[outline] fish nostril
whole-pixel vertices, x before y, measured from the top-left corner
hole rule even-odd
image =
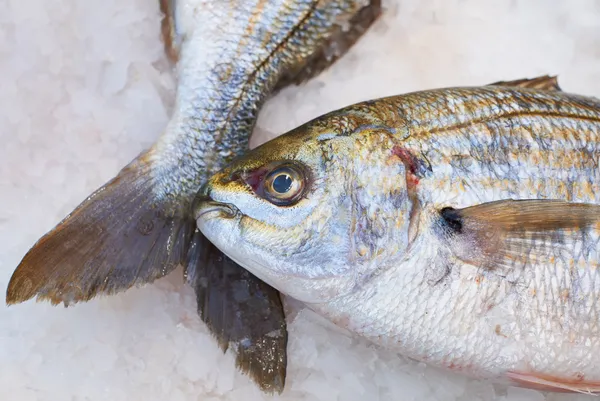
[[[196,218],[196,212],[200,207],[204,203],[213,199],[210,196],[211,189],[208,183],[202,186],[196,194],[191,204],[191,208],[189,211],[194,218]]]
[[[200,189],[198,193],[199,196],[206,197],[210,198],[210,194],[212,189],[210,184],[209,183],[205,183]]]
[[[192,205],[192,210],[195,210],[201,202],[212,200],[211,195],[210,197],[211,191],[211,187],[209,183],[205,183],[199,190],[194,198]]]

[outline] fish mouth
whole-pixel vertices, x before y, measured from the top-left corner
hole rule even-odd
[[[196,220],[209,217],[213,218],[217,217],[231,219],[235,217],[239,214],[239,210],[234,205],[216,201],[209,196],[200,195],[195,198],[194,216]]]

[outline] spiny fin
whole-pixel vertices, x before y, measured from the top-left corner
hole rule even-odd
[[[198,231],[196,231],[189,252],[186,274],[186,278],[195,290],[200,317],[205,322],[223,350],[231,349],[236,355],[236,365],[245,373],[266,393],[281,393],[285,385],[287,356],[287,330],[283,307],[278,291],[266,284],[238,265],[222,253]]]
[[[571,379],[533,373],[508,372],[506,376],[521,387],[534,389],[544,391],[563,392],[589,394],[591,395],[600,393],[600,382],[586,382],[585,379],[579,379],[575,378]]]
[[[492,86],[517,87],[552,91],[562,91],[558,83],[558,76],[553,76],[546,75],[529,79],[528,78],[516,80],[508,81],[499,81],[488,85]]]
[[[175,63],[179,60],[180,39],[177,33],[176,18],[175,14],[176,10],[176,0],[160,0],[160,9],[163,14],[163,18],[161,22],[161,36],[164,43],[165,52],[171,62]]]
[[[455,256],[469,263],[491,269],[502,267],[515,267],[547,262],[551,258],[559,257],[566,252],[573,252],[573,242],[584,241],[585,234],[592,230],[600,230],[600,205],[581,203],[574,203],[557,200],[502,200],[460,209],[445,208],[440,211],[442,232]]]
[[[382,14],[381,0],[370,0],[368,4],[361,8],[350,20],[347,26],[342,26],[338,25],[334,31],[324,40],[319,49],[316,50],[301,63],[295,63],[292,68],[285,72],[278,81],[274,90],[276,92],[285,87],[291,84],[299,85],[318,75],[332,65],[350,49],[366,31],[378,18]]]
[[[131,287],[151,282],[165,275],[185,260],[188,245],[195,226],[194,220],[158,201],[154,194],[148,153],[144,153],[120,171],[118,175],[82,202],[74,211],[36,243],[25,256],[11,277],[6,294],[6,304],[20,303],[37,296],[37,300],[48,300],[54,305],[63,302],[66,306],[71,303],[87,301],[99,294],[113,294]]]

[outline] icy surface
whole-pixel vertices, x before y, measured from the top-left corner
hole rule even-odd
[[[469,400],[501,401],[584,400],[587,396],[545,395],[535,391],[494,386],[442,372],[382,351],[361,340],[354,339],[308,311],[295,312],[290,319],[289,365],[287,387],[282,397],[264,397],[248,379],[236,371],[232,355],[221,353],[197,316],[193,291],[183,284],[180,270],[155,284],[66,309],[32,302],[11,307],[0,306],[0,401],[109,400],[114,401],[255,400]],[[59,0],[3,0],[0,23],[0,287],[3,293],[13,270],[30,246],[88,195],[155,140],[167,123],[174,85],[159,38],[158,0],[100,1]],[[286,89],[264,107],[253,141],[254,145],[323,113],[364,99],[441,86],[470,85],[547,74],[559,74],[562,87],[571,92],[600,96],[600,5],[597,1],[503,0],[386,0],[386,17],[338,64],[305,86]]]

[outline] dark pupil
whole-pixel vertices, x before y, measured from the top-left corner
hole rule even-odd
[[[274,179],[273,184],[273,189],[278,193],[283,194],[287,193],[290,189],[292,185],[292,178],[287,174],[280,174]]]

